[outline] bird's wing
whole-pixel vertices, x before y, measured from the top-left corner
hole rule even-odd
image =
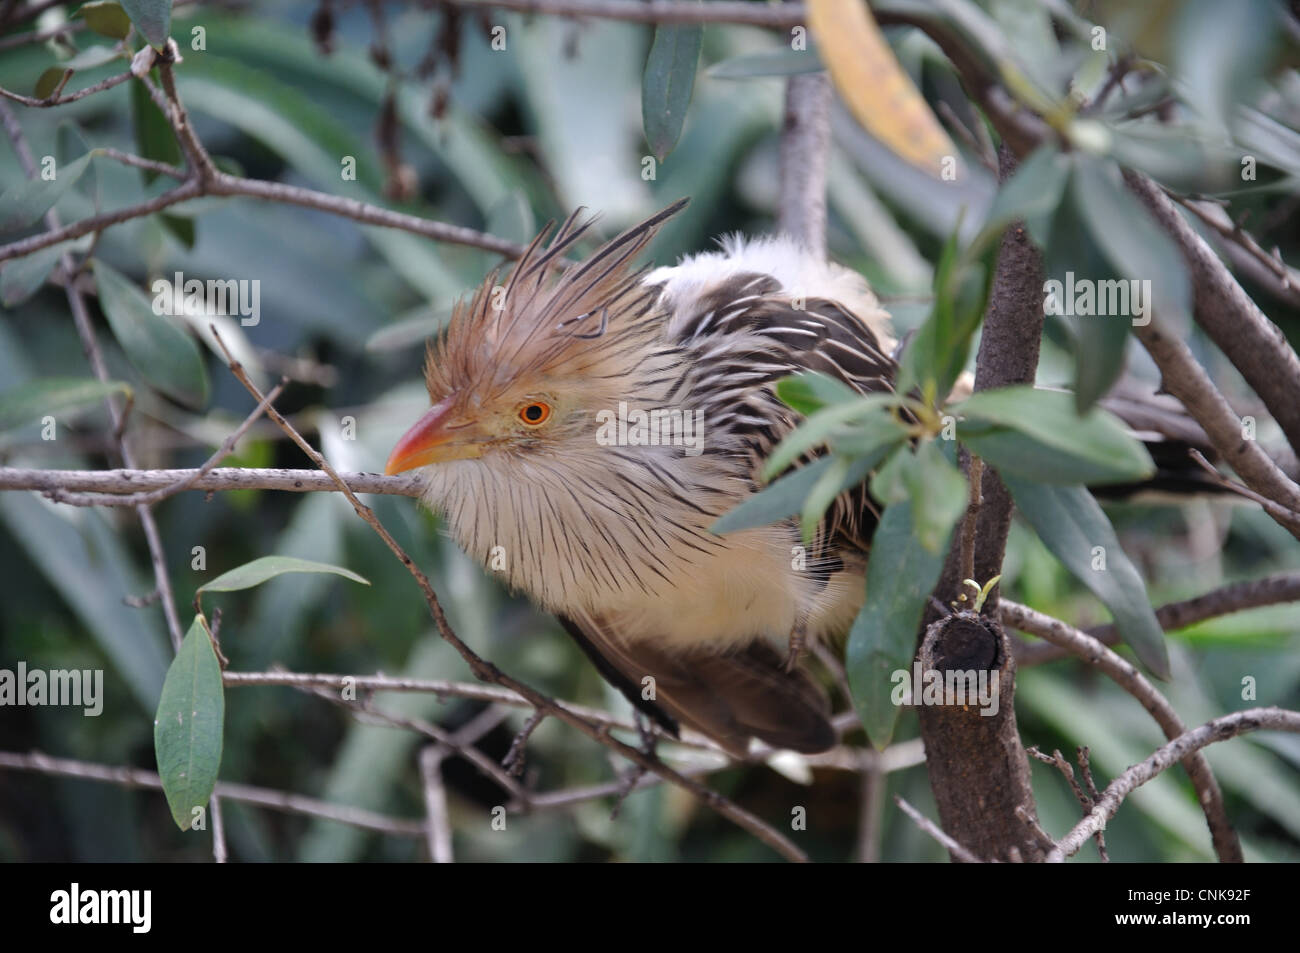
[[[656,648],[652,641],[624,642],[599,618],[587,617],[580,621],[561,616],[559,620],[599,670],[633,705],[676,735],[678,721],[711,737],[735,755],[744,756],[750,737],[756,737],[773,747],[811,753],[827,750],[836,743],[836,735],[829,721],[830,707],[823,691],[802,671],[786,672],[776,651],[764,643],[755,643],[737,651],[724,652],[667,653]],[[649,696],[647,676],[653,678],[653,699]]]
[[[835,378],[861,394],[893,392],[898,366],[866,320],[840,302],[822,297],[794,298],[770,276],[741,271],[692,299],[687,313],[677,312],[673,322],[677,340],[696,367],[691,402],[701,404],[714,432],[725,428],[747,445],[756,490],[758,471],[773,448],[797,426],[801,418],[778,398],[774,387],[784,376],[813,371]],[[818,547],[831,555],[844,550],[866,553],[879,514],[863,483],[842,493],[825,513],[818,535]],[[804,466],[821,454],[815,449],[793,465]]]

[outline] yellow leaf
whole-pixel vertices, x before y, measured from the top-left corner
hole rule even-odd
[[[934,175],[940,174],[945,156],[957,161],[957,150],[893,53],[865,2],[858,0],[808,0],[809,23],[816,45],[840,94],[860,124],[899,156]]]

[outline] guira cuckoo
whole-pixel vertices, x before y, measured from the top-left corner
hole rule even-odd
[[[758,489],[761,461],[801,419],[774,394],[776,381],[804,370],[829,374],[863,393],[890,389],[896,372],[889,318],[861,277],[782,238],[724,238],[719,251],[694,255],[674,267],[635,269],[633,262],[681,202],[629,229],[557,275],[553,267],[591,225],[572,215],[545,245],[548,229],[536,238],[502,284],[494,271],[428,350],[425,377],[433,407],[399,440],[386,466],[388,474],[419,468],[425,480],[423,502],[440,513],[465,552],[489,566],[494,552],[509,584],[555,615],[607,680],[671,732],[680,722],[705,733],[733,752],[745,752],[752,736],[778,748],[816,753],[835,744],[826,695],[786,651],[789,645],[846,631],[864,599],[864,570],[876,513],[863,488],[844,493],[827,513],[806,552],[794,520],[720,536],[709,531],[715,521]],[[610,426],[611,418],[645,420],[655,411],[690,431],[691,442]]]
[[[724,238],[720,250],[688,257],[675,266],[637,270],[632,263],[683,201],[620,234],[578,264],[555,268],[591,224],[571,215],[547,245],[544,229],[500,285],[494,271],[428,350],[425,374],[432,407],[400,440],[386,464],[388,474],[419,468],[426,482],[422,500],[441,514],[463,548],[558,618],[605,678],[670,732],[683,722],[741,754],[755,737],[775,747],[815,753],[835,744],[825,694],[798,664],[804,640],[844,634],[865,599],[865,564],[879,511],[863,484],[841,494],[826,512],[806,549],[795,519],[718,536],[709,527],[759,489],[759,474],[765,457],[801,420],[775,393],[776,382],[796,372],[821,371],[862,394],[892,390],[898,368],[889,317],[860,275],[823,260],[789,238]],[[1138,492],[1220,493],[1188,450],[1213,455],[1208,438],[1177,401],[1123,381],[1101,402],[1129,423],[1155,457],[1157,473],[1141,483],[1099,488],[1097,495],[1125,497]]]

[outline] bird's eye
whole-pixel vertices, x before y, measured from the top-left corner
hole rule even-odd
[[[535,401],[523,405],[518,412],[519,419],[527,425],[535,427],[544,423],[550,417],[551,409],[547,402]]]

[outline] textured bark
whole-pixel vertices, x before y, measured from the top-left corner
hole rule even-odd
[[[798,239],[820,258],[825,258],[827,210],[826,190],[830,137],[831,84],[824,72],[792,76],[787,82],[780,151],[780,196],[777,225],[781,231]]]
[[[1163,230],[1174,240],[1185,260],[1193,287],[1195,320],[1236,367],[1278,422],[1295,454],[1300,455],[1300,366],[1300,359],[1279,327],[1263,313],[1210,248],[1156,184],[1139,172],[1125,171],[1128,188],[1141,199]]]
[[[1009,860],[1015,851],[1026,861],[1042,860],[1043,851],[1034,833],[1015,811],[1021,807],[1036,817],[1027,758],[1018,731],[1014,708],[1015,661],[1007,638],[997,623],[997,587],[984,605],[984,625],[959,624],[935,625],[939,613],[932,608],[927,614],[928,629],[918,654],[924,668],[939,671],[973,669],[972,660],[986,660],[999,675],[1000,702],[996,716],[982,716],[977,708],[918,706],[932,788],[944,831],[983,858]],[[975,391],[1033,382],[1038,361],[1043,319],[1043,273],[1041,257],[1021,226],[1015,224],[1004,233],[977,360]],[[982,500],[976,523],[973,577],[982,584],[1000,573],[1011,519],[1012,501],[995,470],[985,465],[981,485]],[[946,605],[961,592],[960,541],[955,539],[935,596]],[[1005,180],[1014,170],[1014,159],[1004,145],[999,157],[1000,177]]]

